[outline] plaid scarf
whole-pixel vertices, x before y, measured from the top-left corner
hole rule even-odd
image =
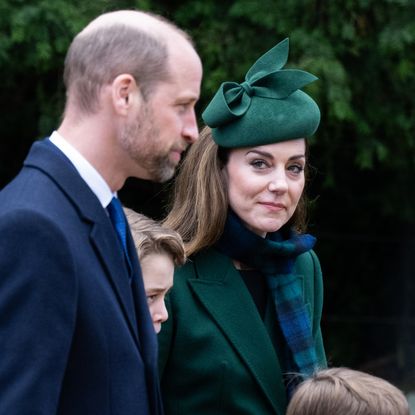
[[[282,230],[271,234],[263,238],[248,230],[234,212],[229,211],[223,234],[215,246],[220,251],[228,256],[260,271],[266,276],[268,285],[272,294],[279,324],[289,352],[289,359],[285,363],[288,373],[298,372],[303,378],[311,375],[317,368],[317,359],[309,316],[303,301],[301,287],[295,274],[293,274],[294,264],[297,256],[313,248],[316,240],[313,236],[306,234],[301,235],[291,230],[288,231],[288,238],[284,239]],[[288,385],[288,394],[297,382],[290,381]]]

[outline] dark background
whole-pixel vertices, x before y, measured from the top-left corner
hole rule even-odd
[[[224,80],[242,80],[247,70],[258,57],[285,37],[290,37],[290,55],[287,67],[298,67],[316,74],[321,79],[306,89],[318,101],[322,114],[321,126],[311,141],[311,162],[316,171],[309,185],[309,195],[312,200],[309,231],[318,237],[316,249],[322,264],[325,280],[325,301],[323,329],[328,357],[332,365],[345,365],[385,377],[405,390],[415,388],[415,136],[415,2],[411,0],[238,0],[152,1],[16,0],[0,0],[0,118],[1,134],[0,159],[0,189],[16,175],[32,142],[47,135],[58,126],[64,100],[62,77],[63,60],[71,38],[92,18],[104,11],[122,8],[141,8],[167,16],[192,35],[204,65],[204,77],[201,100],[198,106],[198,115]],[[155,218],[160,218],[165,214],[172,182],[162,185],[130,179],[119,195],[124,203]]]

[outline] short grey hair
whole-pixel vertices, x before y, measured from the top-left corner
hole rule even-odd
[[[139,86],[145,100],[158,83],[169,79],[168,50],[166,40],[133,26],[116,22],[110,25],[97,28],[77,35],[70,46],[65,60],[64,79],[68,97],[72,95],[80,111],[91,114],[97,112],[99,105],[99,94],[103,86],[109,84],[119,75],[124,73],[132,75]]]

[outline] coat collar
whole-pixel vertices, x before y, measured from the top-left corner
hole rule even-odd
[[[240,275],[233,265],[230,259],[212,248],[201,255],[194,257],[194,263],[198,278],[188,280],[193,291],[216,322],[237,352],[277,413],[281,403],[276,401],[286,394],[285,389],[280,380],[282,376],[281,369],[273,344],[265,326],[256,310],[255,305]]]
[[[116,246],[117,237],[109,218],[98,199],[82,179],[72,164],[57,147],[48,141],[44,140],[33,145],[29,154],[24,163],[25,167],[29,167],[38,169],[48,176],[61,190],[72,204],[85,224],[90,226],[90,240],[106,271],[107,276],[120,304],[138,348],[140,345],[137,330],[137,325],[134,308],[134,304],[129,281],[127,268],[122,256],[114,246]],[[139,273],[137,260],[135,260],[135,272]]]

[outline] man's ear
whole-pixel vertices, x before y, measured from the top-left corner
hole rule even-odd
[[[131,108],[135,106],[139,105],[139,101],[141,96],[138,86],[133,76],[129,74],[119,74],[113,81],[111,86],[112,88],[112,101],[114,109],[117,114],[126,116]]]

